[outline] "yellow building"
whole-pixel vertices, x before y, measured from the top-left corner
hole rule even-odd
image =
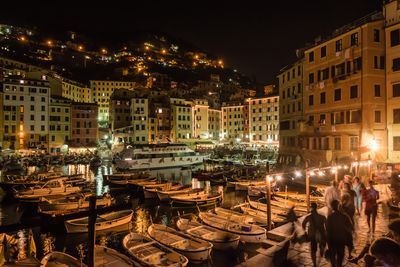
[[[209,107],[208,105],[208,101],[204,99],[195,99],[197,100],[193,100],[192,109],[193,126],[192,124],[193,133],[192,134],[193,138],[197,138],[208,139],[209,137],[209,128],[208,111]]]
[[[71,138],[71,100],[61,97],[53,96],[50,98],[49,117],[49,152],[52,154],[59,154],[63,146],[68,144]]]
[[[279,85],[279,116],[280,120],[279,129],[279,157],[278,162],[293,165],[299,165],[301,160],[302,148],[301,138],[299,138],[300,128],[304,120],[303,111],[303,59],[301,59],[296,62],[281,69],[278,75]]]
[[[176,142],[182,141],[184,139],[192,139],[192,109],[191,102],[183,99],[174,98],[170,98],[170,112],[171,116],[170,120],[171,126],[171,131],[170,138],[171,136],[171,141]]]
[[[83,84],[81,84],[77,82],[63,78],[62,79],[62,97],[64,97],[73,101],[73,102],[77,102],[92,103],[93,101],[92,94],[92,90]]]
[[[359,159],[375,158],[379,161],[385,160],[387,153],[387,139],[385,109],[386,94],[385,89],[385,47],[383,27],[384,21],[381,13],[375,13],[343,27],[335,31],[332,36],[305,49],[304,68],[304,108],[305,124],[301,134],[303,139],[301,142],[304,149],[304,158],[310,161],[311,165],[326,164],[336,159],[349,161]],[[378,144],[378,149],[373,151],[377,146],[373,144]]]
[[[388,158],[390,162],[400,162],[400,18],[400,13],[398,1],[388,1],[384,8],[385,14],[385,18],[386,62],[386,78],[387,100],[387,104],[386,108],[387,116],[388,142]],[[383,92],[381,97],[385,97]],[[384,42],[384,39],[379,41]],[[379,37],[383,38],[381,35]]]
[[[123,81],[96,80],[90,80],[90,88],[92,91],[92,97],[94,102],[98,104],[99,108],[99,116],[98,121],[104,121],[108,122],[109,116],[110,98],[115,89],[121,89],[119,88],[129,89],[133,90],[135,86],[135,82]]]
[[[268,144],[279,145],[278,133],[279,135],[279,96],[269,96],[271,97],[257,98],[251,98],[247,99],[246,103],[249,107],[246,109],[249,113],[248,127],[249,131],[248,135],[249,141],[260,144]]]
[[[208,121],[209,137],[210,139],[218,141],[221,139],[222,139],[222,111],[220,110],[212,109],[208,109]]]
[[[237,104],[225,104],[222,108],[222,136],[223,140],[230,142],[232,141],[239,142],[243,141],[245,137],[248,140],[249,136],[245,136],[245,114],[247,113],[245,110],[245,105]]]

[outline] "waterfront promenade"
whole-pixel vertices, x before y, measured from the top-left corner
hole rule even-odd
[[[289,245],[287,257],[295,266],[303,267],[304,266],[312,266],[312,263],[310,251],[310,243],[295,244],[291,243],[287,243],[290,235],[291,225],[286,224],[268,232],[268,239],[263,247],[256,249],[257,254],[256,255],[237,265],[237,267],[244,267],[277,266],[274,262],[282,260],[285,253],[279,253],[284,251],[284,244]],[[369,240],[380,237],[388,232],[388,226],[390,219],[390,211],[385,202],[390,198],[390,191],[386,185],[376,185],[375,187],[380,193],[380,202],[376,224],[376,230],[374,236],[370,233],[368,233],[368,228],[366,220],[366,217],[363,212],[360,216],[356,215],[355,220],[355,230],[354,241],[355,251],[353,252],[353,256],[357,256]],[[346,249],[344,264],[344,266],[364,266],[364,260],[362,259],[356,264],[349,263],[347,260],[348,254]],[[318,257],[316,262],[320,262],[319,266],[324,267],[332,266],[325,258],[320,259]],[[326,215],[327,213],[327,208],[325,207],[319,210],[320,213]],[[301,222],[304,218],[300,218]]]

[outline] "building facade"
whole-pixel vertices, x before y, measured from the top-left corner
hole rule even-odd
[[[134,82],[122,81],[97,80],[96,80],[90,80],[90,88],[92,92],[93,101],[98,104],[99,108],[99,115],[98,120],[108,122],[109,118],[110,98],[114,90],[122,88],[127,89],[132,89],[136,86]]]
[[[193,125],[192,126],[193,132],[192,136],[195,138],[201,138],[205,139],[209,138],[209,122],[208,115],[209,115],[208,111],[209,107],[208,105],[208,101],[203,99],[195,99],[194,101],[193,99],[192,110]]]
[[[279,155],[278,162],[297,166],[301,164],[302,144],[302,138],[299,137],[300,131],[300,126],[302,126],[304,121],[303,108],[303,58],[291,65],[287,66],[281,70],[278,76],[279,92],[279,116],[280,120],[279,127]]]
[[[64,145],[68,145],[71,138],[71,100],[63,97],[51,96],[50,100],[49,113],[49,152],[52,154],[57,154],[61,153]]]
[[[388,158],[390,162],[400,162],[400,18],[400,10],[398,1],[388,1],[384,8],[385,18],[385,27],[386,53],[386,78],[387,100],[387,104],[386,108],[387,118],[388,142]]]
[[[135,95],[134,91],[126,89],[116,89],[112,94],[110,98],[110,114],[109,119],[111,130],[113,131],[117,129],[127,127],[131,125],[131,100]]]
[[[250,142],[257,143],[261,145],[279,145],[279,138],[278,140],[279,133],[279,96],[269,96],[271,97],[257,98],[253,98],[247,99],[246,103],[248,107],[247,109],[249,113],[248,118],[248,137]]]
[[[222,111],[220,110],[212,109],[208,109],[208,124],[209,134],[208,138],[216,141],[220,141],[222,138]]]
[[[222,136],[223,140],[230,142],[240,142],[244,140],[244,138],[249,138],[249,135],[245,136],[245,118],[247,113],[244,105],[240,104],[226,104],[222,106]]]
[[[183,99],[170,98],[170,111],[171,115],[170,119],[171,127],[171,141],[178,142],[183,139],[192,139],[192,109],[191,102]]]
[[[136,98],[136,97],[131,99],[131,125],[133,128],[133,133],[132,140],[133,138],[133,143],[138,144],[146,144],[149,142],[148,138],[149,124],[148,126],[149,120],[148,98]]]
[[[70,146],[75,147],[92,147],[96,146],[98,138],[98,125],[97,121],[98,115],[98,108],[97,104],[93,103],[81,103],[73,102],[71,105],[71,139]]]
[[[335,31],[333,36],[317,43],[305,50],[304,69],[304,110],[305,124],[301,132],[302,144],[304,151],[303,157],[313,165],[324,164],[339,160],[349,161],[371,158],[381,161],[386,160],[387,150],[387,140],[385,108],[386,97],[385,82],[385,47],[383,27],[384,21],[381,13],[375,13]],[[375,143],[379,145],[374,152],[371,146]]]
[[[25,79],[21,77],[15,76],[5,78],[3,84],[3,127],[3,148],[8,148],[17,150],[24,149],[37,149],[48,150],[49,118],[48,113],[50,94],[50,88],[47,81],[43,80]]]
[[[83,84],[70,80],[63,78],[62,79],[61,85],[62,87],[62,96],[75,102],[93,103],[92,90]]]

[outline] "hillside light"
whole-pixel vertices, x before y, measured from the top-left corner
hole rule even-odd
[[[53,44],[54,43],[50,40],[48,40],[47,43],[48,46],[52,46]]]

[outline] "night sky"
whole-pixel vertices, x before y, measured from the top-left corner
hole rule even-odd
[[[311,42],[316,36],[327,34],[344,25],[375,10],[381,10],[382,0],[347,0],[257,1],[250,0],[244,1],[209,0],[195,1],[151,1],[147,0],[137,1],[133,0],[129,1],[97,1],[91,6],[85,1],[69,1],[63,0],[50,3],[39,1],[28,1],[24,4],[19,1],[9,1],[6,8],[2,2],[0,10],[0,23],[38,26],[46,31],[71,30],[108,41],[118,35],[121,40],[127,40],[138,31],[150,31],[163,32],[184,40],[208,52],[224,59],[226,66],[235,68],[260,82],[271,82],[280,68],[295,60],[295,49],[300,48],[307,42]]]

